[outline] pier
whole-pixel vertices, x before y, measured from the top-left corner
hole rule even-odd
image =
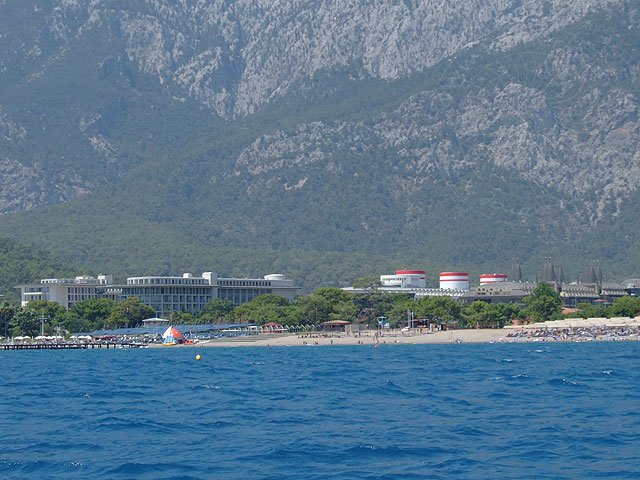
[[[49,350],[102,349],[147,348],[148,345],[139,343],[118,343],[112,342],[108,343],[96,342],[90,342],[86,343],[35,343],[13,344],[0,344],[0,350]]]

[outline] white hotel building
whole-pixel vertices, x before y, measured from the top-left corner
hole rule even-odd
[[[112,298],[116,300],[124,300],[131,297],[137,297],[145,304],[151,306],[159,317],[167,315],[173,311],[181,311],[195,313],[202,310],[209,301],[217,299],[226,300],[236,305],[248,302],[260,295],[269,294],[281,296],[291,300],[299,294],[299,288],[294,286],[293,281],[280,274],[272,274],[260,279],[240,278],[218,278],[214,272],[205,272],[198,278],[187,272],[181,276],[155,276],[129,277],[125,285],[114,285],[112,275],[100,275],[96,278],[90,277],[77,277],[73,279],[44,279],[38,284],[20,285],[22,306],[26,305],[29,301],[38,299],[55,301],[68,310],[76,302],[93,298]]]
[[[41,279],[39,284],[34,284],[20,285],[16,287],[21,290],[21,305],[24,306],[32,300],[46,300],[56,302],[66,309],[69,309],[74,303],[93,298],[116,298],[111,290],[113,283],[113,276],[100,274],[97,278],[88,276],[78,276],[74,278],[57,278]]]

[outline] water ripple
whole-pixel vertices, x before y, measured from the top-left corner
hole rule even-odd
[[[171,349],[139,351],[0,352],[4,375],[0,387],[0,445],[0,478],[97,479],[125,478],[148,479],[305,479],[464,478],[640,478],[640,465],[634,461],[640,448],[640,420],[636,412],[640,399],[640,373],[635,366],[640,358],[635,344],[410,345],[376,349],[366,348],[208,349],[200,362],[193,362],[193,349]]]

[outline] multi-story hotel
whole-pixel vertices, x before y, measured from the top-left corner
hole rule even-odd
[[[110,288],[113,283],[113,277],[110,275],[98,275],[98,278],[87,276],[78,276],[74,278],[59,278],[41,279],[39,284],[20,285],[15,288],[21,289],[21,303],[24,307],[29,301],[36,300],[46,300],[53,301],[68,309],[77,302],[93,298],[116,298]]]
[[[68,309],[76,302],[93,298],[110,298],[121,300],[136,296],[145,304],[151,306],[159,317],[167,315],[172,311],[197,312],[203,309],[209,301],[217,299],[226,300],[236,305],[248,302],[260,295],[267,294],[279,295],[290,300],[299,294],[299,288],[294,286],[293,281],[280,274],[272,274],[260,279],[240,278],[218,278],[214,272],[205,272],[199,278],[187,273],[180,276],[148,276],[128,278],[125,285],[114,285],[112,275],[99,275],[97,279],[92,277],[76,277],[76,279],[44,279],[38,284],[20,285],[22,305],[26,305],[29,301],[38,299],[54,301]]]

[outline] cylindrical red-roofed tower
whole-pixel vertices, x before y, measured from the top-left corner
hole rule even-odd
[[[494,283],[505,282],[508,280],[508,275],[500,273],[495,273],[491,274],[480,274],[480,285],[482,285]]]
[[[440,275],[440,289],[459,290],[469,290],[469,276],[468,272],[441,272]]]

